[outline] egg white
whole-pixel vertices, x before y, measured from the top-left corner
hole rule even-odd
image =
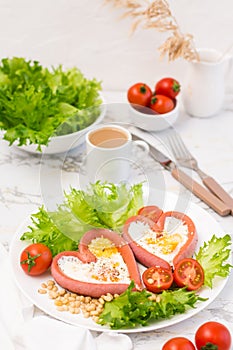
[[[93,283],[124,283],[129,284],[130,280],[129,273],[126,265],[121,255],[116,248],[111,245],[109,240],[103,239],[102,245],[99,238],[92,241],[90,245],[90,249],[97,258],[97,262],[84,263],[76,257],[72,256],[63,256],[58,260],[58,264],[61,271],[67,276],[73,279],[84,282]]]
[[[153,231],[148,224],[138,220],[131,223],[129,227],[129,233],[133,240],[137,242],[140,246],[149,252],[167,261],[171,266],[173,263],[173,259],[178,253],[181,248],[186,242],[188,239],[188,226],[181,221],[175,218],[167,218],[165,221],[164,230],[160,233]]]

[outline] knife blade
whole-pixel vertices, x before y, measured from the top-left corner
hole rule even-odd
[[[175,162],[168,157],[149,142],[142,137],[138,136],[138,133],[134,134],[132,130],[130,130],[133,140],[142,140],[148,144],[150,151],[150,155],[158,162],[167,170],[170,171],[172,176],[179,182],[188,189],[195,195],[199,198],[220,215],[223,216],[229,215],[231,212],[231,208],[217,197],[205,188],[176,166]]]

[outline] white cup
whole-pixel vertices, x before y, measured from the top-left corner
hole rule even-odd
[[[89,181],[93,183],[97,181],[97,180],[117,183],[128,180],[130,174],[130,170],[133,160],[133,153],[134,147],[139,147],[143,150],[142,155],[149,153],[149,147],[147,143],[141,140],[133,141],[131,133],[125,128],[118,125],[102,125],[90,131],[86,134],[86,158],[85,162],[86,170],[86,175]]]

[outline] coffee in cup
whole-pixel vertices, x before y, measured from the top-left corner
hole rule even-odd
[[[132,134],[125,128],[118,125],[102,125],[90,131],[86,134],[86,174],[90,182],[96,182],[97,180],[113,182],[114,183],[118,183],[122,181],[127,181],[130,173],[130,167],[132,163],[132,150],[135,145],[139,145],[145,152],[149,153],[149,147],[147,143],[139,140],[135,141],[132,141]]]

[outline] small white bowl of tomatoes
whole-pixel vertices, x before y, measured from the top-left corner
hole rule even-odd
[[[179,103],[177,97],[180,92],[180,84],[176,79],[168,77],[170,78],[163,78],[156,83],[153,91],[146,83],[136,83],[129,88],[127,92],[127,97],[129,104],[129,108],[131,121],[135,126],[148,131],[160,131],[169,128],[177,120],[179,113]]]

